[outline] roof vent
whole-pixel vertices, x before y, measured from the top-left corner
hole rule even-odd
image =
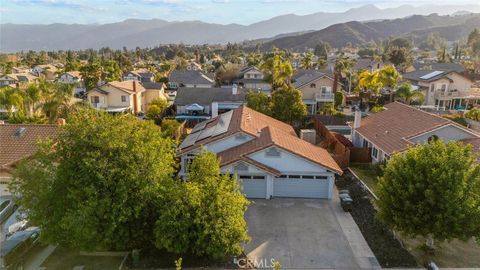
[[[18,138],[19,138],[23,137],[26,131],[26,128],[24,127],[20,127],[16,129],[14,136]]]

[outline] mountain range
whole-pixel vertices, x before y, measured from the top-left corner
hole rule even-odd
[[[417,43],[426,40],[431,33],[437,33],[443,38],[448,41],[457,41],[467,37],[469,33],[476,28],[480,28],[480,14],[470,14],[451,16],[440,16],[436,14],[432,14],[427,16],[415,15],[399,19],[364,22],[353,21],[345,23],[336,24],[318,31],[314,31],[293,36],[289,36],[279,37],[263,43],[262,48],[268,50],[274,47],[281,48],[287,48],[299,51],[309,48],[313,48],[322,41],[327,42],[334,47],[340,47],[345,46],[348,42],[354,45],[364,44],[371,41],[376,41],[392,37],[407,37]]]
[[[10,52],[30,50],[59,50],[92,48],[96,49],[107,46],[114,48],[152,47],[161,44],[183,43],[188,44],[213,44],[270,38],[287,33],[294,33],[291,35],[303,36],[297,32],[305,32],[309,34],[316,30],[326,30],[334,25],[353,21],[362,22],[401,18],[415,14],[426,15],[431,13],[446,14],[451,14],[462,17],[474,12],[480,12],[480,5],[436,6],[425,6],[415,7],[406,5],[393,8],[381,9],[373,5],[368,5],[357,8],[353,8],[343,12],[335,13],[319,12],[307,15],[299,15],[291,14],[283,15],[248,25],[232,24],[223,25],[196,21],[167,21],[159,19],[144,20],[138,19],[129,19],[121,22],[106,24],[67,24],[59,23],[44,25],[0,24],[0,52]],[[364,33],[355,28],[355,32]],[[359,23],[364,26],[369,24]],[[345,27],[350,27],[349,23]]]

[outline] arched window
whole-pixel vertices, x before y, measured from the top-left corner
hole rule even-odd
[[[313,84],[310,84],[310,88],[316,88],[316,84],[315,83],[311,83]]]

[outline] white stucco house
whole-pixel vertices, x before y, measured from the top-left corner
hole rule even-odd
[[[452,141],[462,141],[468,143],[480,140],[480,135],[472,130],[440,116],[420,110],[402,103],[394,102],[384,106],[386,110],[375,113],[362,118],[359,111],[355,112],[355,119],[352,125],[352,141],[355,147],[371,148],[372,163],[385,162],[395,153],[400,153],[417,144],[427,143],[430,139],[440,139],[446,142]]]
[[[253,66],[250,66],[240,70],[240,78],[234,80],[234,83],[238,84],[239,86],[240,87],[248,89],[266,91],[264,92],[268,92],[272,89],[270,83],[266,82],[264,79],[264,74],[257,67]]]
[[[70,71],[62,74],[58,77],[57,81],[61,83],[71,84],[75,84],[75,93],[78,94],[83,93],[81,92],[86,92],[86,89],[80,72],[76,71]]]
[[[335,174],[342,174],[342,170],[326,150],[299,138],[292,127],[287,124],[243,106],[196,125],[192,131],[180,145],[178,149],[178,155],[181,159],[180,177],[188,179],[188,163],[203,149],[216,153],[220,160],[222,173],[237,174],[247,198],[260,198],[269,199],[273,197],[312,198],[331,199],[334,184]]]

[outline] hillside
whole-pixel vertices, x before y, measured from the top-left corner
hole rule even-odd
[[[453,16],[440,16],[436,14],[432,14],[427,16],[416,15],[401,19],[364,22],[351,22],[336,24],[321,30],[294,36],[278,38],[263,44],[262,48],[265,50],[271,49],[272,47],[285,48],[296,50],[303,50],[307,48],[313,48],[322,41],[327,42],[334,47],[340,47],[344,46],[349,42],[353,45],[358,45],[366,42],[379,40],[394,36],[406,36],[413,37],[414,41],[424,40],[430,33],[438,32],[440,36],[449,41],[455,41],[465,37],[475,28],[480,28],[480,14],[469,14]]]
[[[10,52],[32,50],[59,50],[109,47],[119,49],[125,46],[129,48],[142,47],[151,47],[161,44],[181,43],[196,44],[216,44],[220,43],[250,41],[260,39],[264,42],[276,37],[289,36],[324,29],[325,35],[320,37],[335,41],[332,36],[337,29],[328,27],[335,24],[343,24],[340,30],[342,34],[341,40],[352,40],[356,42],[389,34],[403,33],[406,26],[400,31],[396,31],[394,26],[379,26],[373,27],[365,22],[366,26],[347,22],[354,21],[366,21],[401,18],[415,14],[428,14],[435,11],[441,14],[466,14],[465,10],[472,12],[480,12],[480,5],[468,5],[446,6],[428,5],[416,7],[406,5],[393,8],[381,9],[373,5],[367,5],[335,13],[320,12],[304,15],[288,14],[275,17],[248,25],[207,23],[200,21],[168,21],[157,19],[131,19],[120,22],[105,24],[66,24],[34,25],[0,24],[0,52]],[[423,27],[438,27],[446,25],[429,21],[419,24]],[[294,41],[287,41],[288,37],[285,42],[296,47]],[[307,39],[313,42],[318,38],[312,37]],[[391,21],[383,21],[384,25]],[[411,28],[415,30],[422,28]]]

